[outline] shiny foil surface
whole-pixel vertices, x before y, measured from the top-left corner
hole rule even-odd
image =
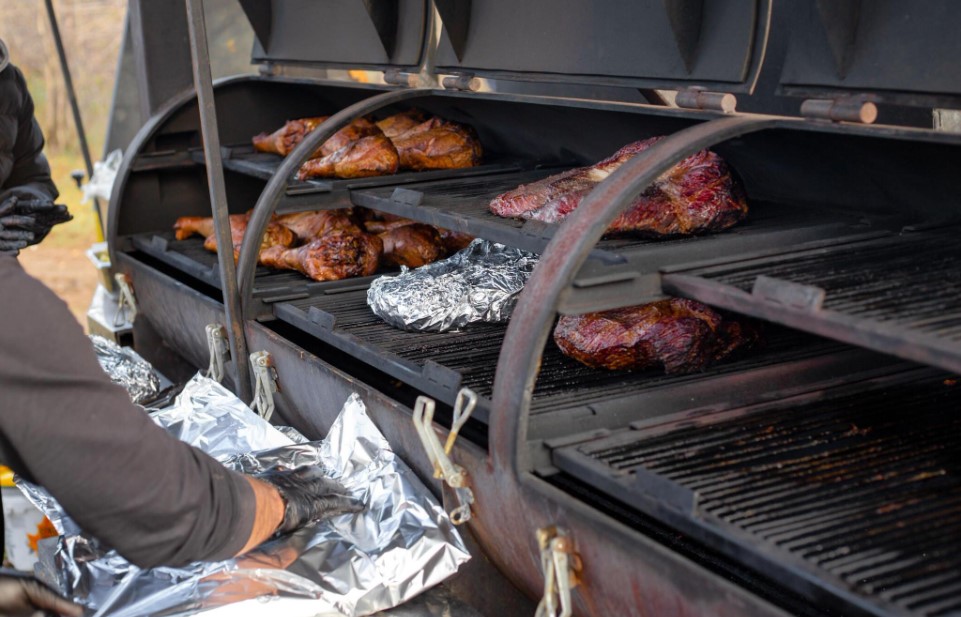
[[[351,395],[324,441],[296,443],[260,418],[221,385],[198,374],[187,386],[171,407],[151,413],[156,422],[175,435],[211,454],[230,468],[252,474],[278,466],[290,468],[316,464],[368,506],[365,512],[340,516],[269,541],[242,557],[216,563],[196,563],[184,568],[139,569],[83,534],[44,489],[17,479],[21,490],[50,517],[63,536],[42,542],[37,576],[88,608],[88,615],[119,617],[148,616],[176,616],[201,613],[213,615],[341,616],[367,615],[399,605],[450,577],[470,556],[442,507],[393,451],[368,416],[359,395]]]
[[[477,238],[465,249],[446,259],[412,270],[403,267],[401,274],[394,276],[383,276],[373,281],[368,291],[368,304],[376,315],[394,327],[405,330],[446,332],[458,329],[475,322],[501,323],[508,320],[520,293],[530,276],[538,258],[535,254]]]
[[[160,392],[160,381],[152,366],[131,348],[122,347],[111,341],[98,335],[89,335],[97,358],[102,368],[110,377],[112,381],[126,389],[134,403],[141,404],[146,404],[157,397]]]

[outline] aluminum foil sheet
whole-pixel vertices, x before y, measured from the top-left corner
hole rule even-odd
[[[217,383],[199,375],[189,382],[173,406],[152,413],[155,420],[174,434],[207,451],[233,469],[251,474],[279,466],[318,465],[368,505],[364,513],[339,517],[269,541],[242,557],[220,562],[194,564],[183,568],[139,569],[83,534],[44,489],[17,479],[21,490],[48,515],[63,535],[42,543],[37,576],[88,608],[88,615],[110,617],[205,615],[238,617],[242,615],[313,616],[368,615],[399,605],[451,576],[470,556],[442,507],[391,449],[367,415],[362,401],[356,393],[349,398],[324,441],[292,443]]]
[[[376,315],[394,327],[406,330],[447,332],[477,322],[501,323],[508,320],[520,293],[529,278],[538,259],[536,254],[477,238],[465,249],[446,259],[412,270],[402,268],[401,275],[381,277],[373,281],[368,291],[368,304]]]
[[[138,404],[145,404],[152,400],[157,398],[160,392],[160,381],[152,366],[131,348],[122,347],[111,341],[98,335],[90,335],[89,337],[100,365],[113,382],[125,388],[133,401]]]

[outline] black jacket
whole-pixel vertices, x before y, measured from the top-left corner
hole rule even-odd
[[[0,200],[12,189],[55,201],[58,193],[51,179],[49,166],[43,153],[44,139],[39,126],[34,117],[34,105],[22,73],[14,65],[9,65],[0,72]]]

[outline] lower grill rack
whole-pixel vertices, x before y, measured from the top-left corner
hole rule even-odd
[[[891,615],[933,617],[961,614],[961,397],[961,383],[926,369],[873,381],[869,389],[861,384],[762,409],[733,411],[695,422],[683,419],[646,430],[627,430],[593,441],[553,450],[553,463],[564,472],[744,562],[793,589],[846,615]]]
[[[506,330],[506,324],[473,324],[463,331],[444,333],[402,331],[389,325],[376,316],[367,305],[366,290],[355,289],[331,289],[311,297],[272,304],[277,318],[447,404],[452,404],[460,387],[471,387],[482,399],[474,416],[486,419],[498,359]],[[703,372],[689,375],[665,375],[661,369],[634,373],[604,371],[589,368],[563,355],[552,341],[546,346],[531,408],[532,416],[538,416],[578,408],[586,410],[601,401],[616,399],[631,399],[659,387],[705,380],[826,353],[838,349],[836,344],[796,332],[772,327],[765,332],[765,344],[735,360],[714,366]]]

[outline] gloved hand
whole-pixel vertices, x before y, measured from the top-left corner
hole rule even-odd
[[[15,252],[31,244],[39,243],[49,232],[54,225],[73,219],[64,205],[58,205],[49,200],[9,191],[0,202],[0,251]]]
[[[41,617],[48,614],[54,614],[72,617],[82,617],[84,608],[61,597],[47,587],[36,580],[28,577],[20,577],[0,576],[0,615],[12,617]]]
[[[285,503],[285,511],[283,520],[277,531],[281,533],[290,533],[310,523],[347,513],[361,512],[365,507],[363,503],[347,495],[346,489],[339,483],[323,474],[318,467],[307,466],[291,470],[271,470],[257,475],[256,477],[274,486],[279,492]]]

